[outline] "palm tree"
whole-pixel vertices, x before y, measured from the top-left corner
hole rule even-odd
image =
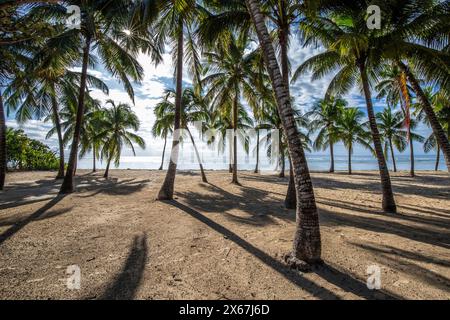
[[[155,31],[155,40],[158,48],[164,48],[165,44],[170,43],[172,47],[172,53],[175,64],[175,80],[176,84],[174,124],[173,127],[173,138],[169,165],[165,179],[157,196],[158,200],[169,200],[173,199],[174,188],[179,150],[179,143],[181,123],[183,84],[183,68],[185,59],[189,63],[190,69],[194,77],[195,82],[199,84],[200,63],[196,45],[192,30],[194,23],[194,18],[199,9],[199,6],[196,0],[178,0],[170,1],[158,0],[154,1],[148,0],[144,2],[146,5],[140,7],[139,13],[144,17],[150,17],[149,21],[151,29]]]
[[[93,110],[85,113],[84,118],[83,128],[80,137],[81,142],[80,147],[79,158],[83,158],[86,154],[91,152],[93,157],[93,166],[92,173],[97,171],[96,165],[97,159],[101,158],[101,153],[100,153],[102,145],[104,142],[100,136],[99,138],[98,132],[105,120],[105,112],[100,108],[93,108]]]
[[[231,102],[226,104],[220,109],[215,109],[213,105],[210,108],[208,120],[203,125],[202,134],[206,140],[207,145],[213,148],[217,148],[218,154],[223,154],[228,146],[229,155],[229,173],[233,173],[233,152],[232,141],[229,146],[227,144],[230,140],[233,141],[233,134],[229,135],[230,130],[233,131],[233,121],[231,113],[232,106]],[[238,112],[237,137],[243,147],[245,152],[248,153],[250,144],[250,137],[245,133],[253,128],[253,121],[247,111],[241,103],[238,104]]]
[[[411,102],[411,94],[412,88],[407,83],[405,74],[396,66],[387,65],[385,69],[381,72],[382,80],[377,84],[376,89],[379,93],[377,97],[379,99],[385,97],[387,104],[394,108],[399,103],[400,103],[405,119],[405,126],[407,130],[410,152],[410,174],[413,178],[415,176],[414,165],[414,148],[413,139],[410,139],[411,133],[411,116],[410,112]]]
[[[145,141],[140,136],[128,130],[132,129],[135,132],[139,130],[140,122],[137,116],[128,104],[121,103],[116,105],[114,101],[108,99],[107,104],[112,107],[101,109],[104,114],[101,123],[101,130],[97,137],[102,140],[103,144],[101,152],[103,158],[106,158],[107,164],[106,169],[104,174],[104,178],[108,178],[111,161],[114,161],[115,166],[118,167],[120,163],[120,158],[124,145],[129,147],[132,151],[134,156],[136,155],[133,143],[135,143],[144,150],[145,148]]]
[[[344,145],[348,151],[348,173],[352,175],[352,159],[353,149],[355,144],[359,144],[368,149],[372,151],[373,150],[368,142],[370,139],[370,133],[365,130],[363,125],[362,120],[365,116],[364,112],[357,108],[344,108],[337,122],[337,133],[339,140],[343,142]]]
[[[321,78],[333,70],[338,70],[327,89],[327,96],[346,94],[356,82],[360,83],[366,102],[370,128],[375,151],[378,162],[382,189],[382,207],[384,211],[395,213],[396,209],[389,172],[387,167],[374,112],[370,87],[372,77],[378,66],[375,53],[377,44],[376,31],[367,28],[366,17],[366,7],[360,2],[345,4],[343,12],[335,11],[332,17],[321,15],[305,18],[302,30],[306,43],[320,43],[326,51],[310,58],[298,67],[294,75],[293,81],[303,74],[311,69],[313,79]]]
[[[298,267],[305,266],[305,263],[310,264],[321,262],[321,241],[318,215],[313,188],[305,155],[303,149],[299,133],[297,129],[288,89],[282,77],[276,57],[272,42],[266,26],[264,17],[261,13],[260,9],[259,2],[255,0],[246,0],[246,4],[256,30],[263,54],[266,67],[270,77],[275,97],[279,115],[282,121],[284,131],[288,142],[289,152],[293,167],[297,197],[297,208],[296,212],[297,218],[297,224],[293,246],[293,251],[288,260],[288,262]]]
[[[420,84],[419,77],[432,84],[448,90],[450,83],[448,67],[450,60],[448,36],[450,7],[447,1],[423,1],[407,0],[399,2],[385,0],[382,8],[387,12],[383,16],[386,26],[378,42],[378,51],[383,58],[397,65],[407,78],[417,98],[421,103],[437,141],[444,155],[448,171],[450,172],[450,143],[429,100]]]
[[[17,76],[9,85],[5,93],[8,97],[7,102],[9,109],[15,111],[16,120],[20,123],[24,123],[34,118],[40,119],[44,116],[50,115],[49,119],[51,119],[57,134],[59,145],[59,170],[56,178],[60,179],[64,178],[64,169],[65,165],[64,156],[64,144],[60,118],[60,105],[65,100],[74,99],[79,88],[78,85],[81,77],[80,73],[68,70],[65,62],[60,53],[55,52],[58,48],[56,50],[47,52],[48,56],[42,62],[41,66],[29,65],[23,74]],[[93,76],[87,75],[87,82],[93,87],[101,90],[108,95],[108,88],[103,81]]]
[[[121,81],[130,97],[134,100],[134,92],[129,77],[136,81],[141,81],[144,71],[136,59],[139,49],[145,51],[157,51],[149,35],[138,29],[128,33],[124,31],[127,27],[130,10],[130,2],[126,0],[111,1],[107,0],[93,1],[69,0],[63,4],[57,3],[49,5],[40,5],[32,9],[34,13],[46,19],[57,19],[64,22],[66,10],[65,5],[77,5],[81,12],[81,20],[80,29],[70,29],[57,36],[50,39],[45,48],[63,47],[74,54],[78,54],[81,42],[83,46],[82,53],[81,74],[79,88],[76,123],[73,134],[73,140],[65,178],[61,186],[60,193],[70,193],[74,191],[73,178],[80,140],[80,134],[83,121],[85,102],[85,93],[87,86],[88,65],[95,62],[90,56],[92,49],[96,49],[97,56],[104,67]]]
[[[202,97],[197,94],[194,89],[190,88],[183,89],[182,100],[182,110],[180,128],[184,130],[188,135],[192,143],[197,160],[198,161],[203,182],[208,183],[201,159],[193,137],[189,128],[189,125],[207,119],[207,110]],[[158,117],[154,126],[155,131],[161,127],[162,131],[167,130],[168,133],[171,129],[170,124],[172,124],[175,116],[175,106],[173,102],[176,95],[176,91],[169,89],[171,90],[166,90],[163,100],[155,106],[155,113]]]
[[[421,142],[425,141],[423,137],[410,131],[410,135],[408,136],[408,130],[404,128],[405,124],[405,117],[403,111],[394,112],[392,108],[389,106],[381,112],[377,113],[376,117],[378,121],[378,125],[382,138],[385,142],[385,154],[388,154],[388,150],[389,148],[393,164],[393,171],[397,173],[397,170],[394,152],[394,145],[401,153],[406,149],[407,145],[408,137],[412,141],[417,141]],[[411,127],[415,127],[415,122],[411,122]]]
[[[255,90],[259,85],[257,82],[260,76],[256,64],[259,52],[257,50],[246,52],[248,45],[248,39],[245,34],[243,34],[236,40],[234,36],[230,36],[228,43],[223,44],[216,49],[216,52],[208,52],[204,53],[207,60],[206,70],[208,71],[206,77],[202,80],[202,84],[207,86],[207,90],[206,97],[216,109],[228,110],[231,105],[232,123],[232,128],[234,132],[233,143],[233,172],[232,183],[239,184],[237,172],[238,168],[237,159],[237,142],[238,116],[240,99],[242,94],[249,101],[256,99]]]
[[[434,93],[431,87],[427,87],[423,90],[427,100],[432,102],[433,109],[439,122],[442,127],[447,133],[447,138],[450,137],[450,100],[448,96],[442,89]],[[427,139],[426,137],[423,147],[425,153],[427,153],[434,149],[436,150],[436,156],[435,171],[437,171],[439,167],[441,149],[438,143],[433,131]],[[414,104],[414,113],[419,121],[424,121],[427,126],[430,127],[429,121],[425,114],[422,102],[418,100],[418,102]]]
[[[83,156],[92,149],[94,140],[97,144],[95,133],[98,128],[98,123],[93,123],[98,120],[93,120],[99,112],[101,105],[99,100],[92,98],[90,94],[86,92],[85,97],[85,106],[83,119],[83,123],[80,130],[80,137],[79,144],[80,152],[78,153],[75,161],[73,174],[75,175],[76,173],[78,158]],[[60,122],[59,126],[62,134],[62,149],[68,146],[71,148],[73,134],[76,126],[77,112],[77,107],[78,103],[77,98],[77,90],[69,90],[57,97],[61,107],[58,111]],[[46,139],[51,138],[55,133],[59,135],[58,130],[57,123],[53,121],[53,114],[50,112],[44,120],[45,122],[52,121],[54,126],[47,132]],[[98,148],[95,154],[98,155]]]
[[[167,144],[167,138],[169,134],[173,134],[173,121],[172,117],[166,116],[167,109],[166,104],[162,103],[164,104],[159,104],[155,107],[154,112],[156,119],[152,128],[152,133],[153,137],[160,137],[164,139],[164,143],[162,155],[161,164],[158,170],[163,170],[164,161],[166,148]]]
[[[43,24],[34,19],[29,19],[20,14],[16,7],[11,4],[1,8],[0,15],[0,28],[2,31],[2,36],[0,40],[0,190],[3,190],[5,182],[7,165],[6,144],[6,118],[4,96],[4,88],[9,81],[12,81],[15,76],[23,71],[24,67],[29,61],[35,47],[38,47],[43,39],[42,32],[51,33],[47,29],[47,24]],[[35,28],[28,28],[34,23]]]
[[[335,171],[334,162],[334,145],[338,140],[337,123],[340,118],[344,108],[346,107],[347,103],[346,101],[340,98],[329,97],[325,99],[320,100],[313,106],[312,110],[305,114],[305,117],[312,119],[309,125],[313,131],[319,131],[313,145],[315,150],[324,150],[328,148],[330,149],[330,155],[331,163],[329,172],[332,173]]]

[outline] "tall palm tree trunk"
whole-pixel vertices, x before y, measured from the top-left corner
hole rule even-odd
[[[186,129],[190,137],[191,143],[192,141],[193,146],[200,169],[201,172],[202,182],[207,183],[208,183],[208,181],[205,174],[201,159],[196,145],[193,137],[189,129],[187,127]]]
[[[63,179],[64,177],[65,162],[64,157],[64,147],[62,131],[60,121],[59,114],[56,97],[52,95],[52,107],[53,119],[55,127],[57,132],[59,147],[59,169],[57,174],[56,179]]]
[[[259,173],[259,142],[260,134],[259,129],[255,130],[257,131],[257,137],[256,154],[256,166],[254,171],[255,175],[257,173]]]
[[[233,139],[233,170],[232,183],[237,184],[239,184],[237,172],[238,168],[237,167],[237,138],[238,116],[238,111],[239,95],[239,91],[237,87],[235,90],[235,94],[233,108],[233,134],[234,132]]]
[[[76,169],[76,165],[78,152],[78,148],[80,139],[81,128],[84,112],[85,99],[87,74],[88,63],[91,43],[91,39],[89,36],[85,38],[86,43],[83,52],[82,72],[80,82],[80,88],[75,127],[74,130],[73,142],[72,142],[67,171],[60,189],[60,194],[72,193],[74,190],[73,176],[74,176]]]
[[[385,212],[389,212],[396,213],[396,205],[392,189],[390,177],[385,157],[383,153],[380,136],[376,122],[375,116],[373,108],[371,94],[366,70],[364,63],[359,65],[360,70],[364,93],[367,107],[369,122],[379,167],[380,177],[381,177],[382,195],[382,208]]]
[[[411,134],[411,129],[409,125],[408,128],[409,145],[410,149],[410,176],[413,177],[415,176],[415,162],[414,149],[414,145],[413,140]]]
[[[301,268],[302,264],[306,267],[302,262],[311,263],[317,263],[321,261],[321,240],[318,213],[315,200],[314,192],[310,176],[306,159],[297,128],[291,103],[288,89],[283,80],[278,64],[272,42],[267,29],[264,18],[259,9],[259,1],[255,0],[246,0],[246,4],[256,29],[259,41],[261,45],[266,66],[270,77],[276,100],[278,110],[286,136],[290,155],[293,163],[297,201],[296,220],[296,228],[293,245],[293,251],[291,255],[288,259],[288,262],[297,267]]]
[[[286,25],[280,29],[279,39],[281,51],[281,60],[282,76],[289,96],[290,98],[290,91],[289,70],[288,47],[289,25]],[[295,183],[291,160],[289,156],[290,173],[289,178],[289,182],[287,192],[285,199],[285,207],[288,209],[294,209],[296,206],[296,196]]]
[[[352,173],[352,148],[353,147],[349,146],[348,151],[348,174],[351,175]]]
[[[170,161],[166,176],[157,198],[159,200],[173,200],[174,186],[177,168],[177,164],[179,151],[179,144],[182,104],[182,90],[183,68],[183,60],[184,56],[183,51],[184,47],[183,28],[183,24],[180,22],[180,30],[177,42],[177,65],[176,86],[175,109],[174,130]]]
[[[395,158],[393,145],[392,140],[393,139],[389,139],[389,146],[391,154],[391,156],[393,164],[393,171],[396,172],[397,172],[396,162]]]
[[[279,149],[280,155],[281,169],[279,175],[280,178],[285,178],[285,155],[282,144],[282,130],[280,130],[279,139]]]
[[[436,138],[437,143],[442,151],[446,162],[447,169],[450,173],[450,142],[437,118],[432,106],[419,84],[417,80],[410,70],[408,66],[401,62],[399,62],[398,65],[406,75],[413,89],[421,103],[424,111],[427,117],[434,134]]]
[[[435,166],[435,171],[438,171],[439,167],[440,157],[440,148],[438,144],[437,147],[436,159]]]
[[[112,159],[113,158],[109,157],[107,163],[107,164],[104,175],[103,177],[106,178],[110,177],[109,176],[110,162],[111,164]]]
[[[163,170],[164,161],[165,153],[167,142],[167,134],[165,134],[164,137],[164,145],[163,149],[162,156],[161,164],[158,170]]]
[[[287,193],[285,199],[285,207],[288,209],[295,209],[296,207],[296,195],[295,182],[293,170],[292,162],[289,156],[289,165],[290,171],[289,176],[289,180]]]
[[[93,146],[93,171],[91,172],[95,172],[97,171],[96,168],[96,148],[94,144]]]
[[[0,89],[0,190],[4,189],[5,180],[6,176],[7,160],[6,151],[7,153],[6,146],[6,122],[3,101],[2,92]]]
[[[333,173],[335,172],[334,159],[334,145],[331,141],[330,139],[330,156],[331,160],[329,173]],[[332,137],[328,138],[331,139],[331,138]]]

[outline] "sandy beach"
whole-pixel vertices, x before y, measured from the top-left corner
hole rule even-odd
[[[324,265],[307,274],[289,270],[283,262],[283,255],[291,249],[296,213],[283,207],[288,178],[239,172],[241,186],[232,185],[229,172],[207,172],[209,183],[202,183],[198,172],[179,172],[176,181],[176,199],[172,202],[154,201],[164,176],[164,171],[132,170],[112,170],[110,180],[103,179],[100,172],[95,174],[80,169],[77,178],[77,192],[64,197],[57,196],[60,181],[55,181],[53,172],[8,173],[6,190],[0,194],[0,299],[383,299],[450,299],[450,176],[443,172],[417,172],[417,177],[411,179],[405,171],[391,175],[399,214],[385,214],[380,209],[380,186],[377,172],[356,172],[352,177],[344,173],[312,173],[320,216]],[[68,290],[66,269],[71,265],[78,265],[81,271],[81,289]],[[381,269],[381,290],[369,290],[366,285],[368,267],[375,265]]]

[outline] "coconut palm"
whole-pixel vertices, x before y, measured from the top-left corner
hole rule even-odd
[[[232,123],[232,127],[234,132],[233,143],[233,170],[232,183],[239,184],[237,172],[238,168],[237,159],[237,143],[238,115],[241,96],[243,96],[249,101],[256,99],[255,90],[259,85],[258,81],[260,78],[259,71],[256,64],[259,54],[258,50],[246,52],[248,45],[248,39],[244,33],[238,39],[231,35],[228,42],[217,48],[215,52],[205,52],[204,54],[207,61],[206,69],[207,73],[201,83],[207,87],[206,98],[211,102],[215,109],[227,110],[231,105]]]
[[[60,122],[59,126],[62,134],[62,145],[63,149],[67,147],[71,148],[73,134],[76,126],[78,98],[77,99],[78,90],[69,90],[57,97],[61,107],[58,111]],[[100,110],[101,104],[99,100],[92,98],[90,94],[86,92],[85,97],[84,120],[80,130],[80,135],[79,146],[80,150],[75,161],[73,174],[75,175],[77,167],[78,158],[83,156],[92,149],[91,141],[95,141],[95,130],[94,126],[98,127],[98,123],[92,123],[92,119],[96,117],[94,115]],[[50,138],[55,134],[59,135],[57,124],[53,119],[53,113],[49,113],[44,120],[46,122],[52,121],[53,127],[47,132],[46,139]],[[96,154],[98,155],[98,150]]]
[[[124,146],[129,147],[134,155],[136,154],[133,142],[143,149],[145,149],[145,141],[139,136],[135,132],[139,130],[140,122],[137,116],[128,104],[121,103],[117,104],[113,100],[108,100],[106,104],[111,107],[101,109],[104,115],[102,116],[100,131],[97,137],[103,141],[101,152],[102,158],[106,159],[107,164],[104,177],[108,179],[110,166],[111,162],[114,162],[115,166],[118,167],[120,163],[120,157]]]
[[[318,130],[317,136],[314,142],[313,146],[315,150],[324,150],[328,148],[330,149],[330,155],[331,163],[329,172],[333,173],[335,169],[334,162],[334,145],[339,139],[337,129],[337,122],[340,118],[344,108],[347,106],[347,102],[341,98],[329,97],[328,98],[320,100],[313,106],[312,110],[305,114],[305,117],[311,119],[309,125],[313,132],[317,132]]]
[[[297,225],[294,240],[292,253],[288,260],[292,264],[298,267],[305,266],[305,264],[313,264],[321,261],[321,241],[318,215],[313,188],[305,155],[303,149],[299,133],[297,129],[288,89],[283,79],[276,57],[272,42],[266,26],[264,17],[261,13],[259,2],[255,0],[245,0],[246,4],[256,30],[263,54],[266,67],[269,74],[275,96],[276,103],[286,137],[294,171],[295,185],[297,196]]]
[[[385,0],[383,4],[383,18],[386,25],[379,40],[377,49],[383,58],[397,65],[407,78],[417,98],[421,103],[437,141],[444,155],[448,171],[450,172],[450,143],[433,109],[432,101],[428,100],[424,91],[420,84],[419,78],[446,90],[450,87],[450,74],[448,67],[450,59],[448,31],[450,27],[449,17],[450,11],[450,4],[446,1],[418,1],[414,0],[396,1]]]
[[[199,84],[200,74],[200,60],[196,42],[192,31],[194,27],[195,17],[198,12],[200,7],[196,0],[176,0],[172,1],[158,0],[144,0],[139,7],[139,14],[143,19],[148,20],[152,30],[155,32],[155,40],[158,47],[163,48],[168,43],[171,45],[173,58],[175,65],[175,78],[176,86],[174,123],[173,128],[173,138],[169,166],[163,183],[157,197],[160,200],[169,200],[173,199],[174,187],[178,159],[182,106],[183,82],[183,69],[185,61],[189,63],[190,71],[192,72],[195,83]]]
[[[335,11],[332,17],[321,15],[305,18],[302,28],[303,36],[306,42],[320,44],[324,47],[325,51],[308,59],[295,71],[293,79],[295,80],[301,75],[308,71],[312,71],[312,79],[321,78],[332,71],[337,70],[336,74],[329,85],[326,96],[341,95],[346,93],[358,82],[366,100],[367,111],[374,148],[378,162],[382,188],[382,207],[384,211],[395,213],[396,209],[389,172],[387,167],[374,112],[371,92],[370,88],[372,77],[378,66],[376,57],[377,31],[367,28],[366,16],[367,6],[364,7],[365,1],[360,1],[353,3],[346,3],[341,11]]]
[[[0,190],[3,190],[5,182],[7,165],[6,146],[6,115],[5,108],[7,108],[5,101],[4,91],[7,83],[13,80],[15,76],[23,72],[25,66],[29,61],[33,53],[35,48],[41,44],[43,38],[42,34],[51,34],[51,30],[49,30],[48,25],[43,23],[38,20],[24,17],[17,8],[11,4],[11,6],[2,7],[0,13],[0,27],[2,35],[0,41]],[[29,28],[31,24],[35,28]]]
[[[231,113],[233,107],[232,102],[229,102],[224,104],[222,108],[216,110],[213,105],[209,113],[208,121],[205,122],[202,129],[204,137],[208,146],[215,148],[216,147],[219,154],[222,154],[227,148],[229,152],[229,173],[233,173],[233,133],[229,134],[233,129],[233,121]],[[237,138],[242,146],[244,147],[244,151],[248,154],[250,145],[250,137],[245,133],[253,128],[254,123],[247,111],[241,103],[239,103],[238,108]],[[228,146],[227,142],[231,142]]]
[[[158,170],[163,170],[165,154],[167,143],[167,139],[168,135],[173,133],[173,122],[171,117],[166,116],[167,109],[165,104],[159,104],[155,107],[154,112],[156,119],[152,127],[152,133],[153,137],[159,137],[164,139],[164,143],[162,155],[161,164]]]
[[[395,111],[389,106],[376,115],[381,136],[385,143],[384,150],[387,155],[389,149],[393,164],[393,171],[397,173],[397,170],[394,152],[394,147],[401,152],[402,152],[406,149],[408,138],[415,141],[423,142],[425,138],[410,131],[410,136],[408,137],[408,131],[405,127],[405,116],[403,111]],[[412,120],[411,127],[415,127],[415,123]]]
[[[337,134],[340,141],[342,141],[348,152],[348,173],[352,175],[352,156],[355,144],[359,144],[368,149],[374,151],[368,142],[370,139],[370,133],[364,129],[364,125],[362,121],[365,117],[364,112],[357,108],[344,108],[341,113],[339,118],[337,122]]]
[[[143,70],[137,60],[138,49],[146,52],[159,50],[153,44],[148,34],[139,29],[133,30],[133,32],[123,32],[128,26],[130,10],[130,1],[125,0],[111,1],[107,0],[93,1],[69,0],[48,5],[39,5],[33,8],[33,13],[40,16],[44,19],[52,19],[58,21],[65,21],[66,5],[75,5],[79,7],[81,12],[81,21],[80,28],[69,29],[55,37],[51,38],[46,44],[46,48],[62,47],[74,54],[79,53],[79,47],[82,45],[81,66],[76,123],[73,134],[73,140],[65,178],[61,186],[60,193],[69,193],[74,191],[73,177],[80,139],[80,134],[83,121],[85,102],[85,93],[87,86],[88,65],[99,61],[105,68],[121,81],[130,97],[134,101],[134,92],[129,78],[135,81],[141,81],[143,74]],[[97,54],[97,59],[93,59],[90,55],[94,47]],[[36,55],[38,60],[40,55]]]
[[[427,87],[423,90],[427,100],[432,102],[433,109],[439,122],[442,127],[446,132],[447,138],[450,137],[450,100],[447,94],[442,90],[435,92],[434,93],[432,87]],[[436,150],[436,156],[435,171],[437,171],[439,167],[441,149],[438,143],[433,131],[425,140],[423,147],[425,153],[429,153],[432,150]],[[416,102],[414,105],[414,113],[419,121],[424,121],[427,126],[430,127],[429,119],[427,118],[421,101]]]
[[[182,101],[182,111],[180,124],[180,128],[184,130],[187,133],[192,144],[198,161],[203,182],[208,183],[204,170],[201,158],[189,127],[197,122],[201,122],[207,120],[208,114],[203,98],[192,88],[187,88],[183,90]],[[165,91],[164,99],[155,106],[155,114],[157,115],[157,119],[153,128],[155,132],[161,127],[161,133],[166,129],[168,133],[171,129],[171,125],[175,116],[175,104],[172,102],[176,96],[176,92],[170,89]]]
[[[412,89],[407,83],[405,74],[395,65],[393,66],[389,65],[381,72],[382,80],[375,86],[378,93],[377,99],[386,98],[386,103],[393,108],[399,103],[405,118],[405,126],[407,130],[410,152],[410,174],[413,178],[415,176],[414,167],[414,148],[413,139],[410,139],[411,133],[411,95]]]
[[[49,51],[47,57],[39,67],[33,64],[28,66],[23,74],[17,76],[9,85],[5,94],[8,96],[7,103],[10,109],[15,112],[15,118],[20,123],[24,123],[32,119],[40,119],[45,116],[50,115],[56,131],[59,145],[59,167],[57,179],[64,179],[64,143],[60,120],[60,106],[63,101],[75,97],[79,89],[78,85],[81,77],[80,73],[68,70],[60,58],[61,54]],[[94,76],[88,75],[87,80],[88,84],[93,87],[102,90],[106,95],[108,92],[108,88],[104,82]]]

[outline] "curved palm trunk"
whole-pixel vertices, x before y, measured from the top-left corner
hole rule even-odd
[[[447,169],[450,173],[450,143],[441,125],[438,120],[431,104],[419,84],[417,80],[407,66],[401,62],[399,62],[398,65],[406,75],[413,89],[421,103],[424,111],[427,116],[429,122],[434,134],[436,138],[437,143],[442,151],[446,162]]]
[[[279,38],[280,45],[281,51],[281,64],[283,81],[285,84],[289,97],[290,97],[289,67],[288,46],[289,26],[285,25],[284,27],[280,29]],[[292,161],[289,156],[289,163],[290,169],[289,182],[287,191],[285,199],[285,207],[288,209],[296,209],[296,197],[295,182],[292,165]],[[284,167],[282,170],[284,178]],[[283,158],[283,164],[285,161]]]
[[[259,143],[260,133],[258,128],[257,131],[257,137],[256,154],[256,166],[254,171],[255,175],[257,173],[259,173]]]
[[[107,164],[104,175],[104,176],[102,177],[107,178],[109,177],[109,173],[110,165],[112,159],[110,158],[109,157]]]
[[[72,142],[68,165],[66,173],[60,190],[60,194],[72,193],[74,190],[73,176],[74,176],[76,169],[76,165],[78,152],[78,148],[80,140],[81,127],[84,113],[85,97],[87,77],[87,71],[90,49],[91,43],[91,39],[87,36],[85,46],[83,51],[83,55],[82,72],[80,82],[80,88],[78,105],[77,109],[76,122],[74,130],[73,142]]]
[[[162,156],[161,164],[158,170],[163,170],[164,161],[165,153],[167,142],[167,135],[168,134],[164,135],[164,144]]]
[[[374,144],[376,154],[378,162],[380,175],[381,179],[382,193],[382,208],[385,212],[389,212],[396,213],[396,205],[392,189],[390,177],[388,169],[382,147],[379,133],[377,125],[373,108],[371,94],[369,86],[369,83],[365,67],[362,63],[359,67],[360,71],[367,108],[370,127]]]
[[[193,145],[197,160],[199,164],[200,170],[201,172],[202,182],[207,183],[208,183],[204,170],[200,156],[197,148],[193,137],[189,129],[187,127],[186,129],[190,137],[190,139]]]
[[[389,139],[389,146],[391,154],[391,156],[393,164],[393,171],[396,172],[397,172],[396,162],[395,158],[393,145],[392,140],[393,139]]]
[[[440,157],[440,148],[438,144],[437,147],[436,159],[435,166],[435,171],[438,171],[439,167]]]
[[[60,121],[59,114],[56,97],[52,96],[52,107],[53,119],[55,127],[57,132],[59,147],[59,168],[56,179],[63,179],[64,177],[64,169],[65,164],[64,157],[64,146],[62,132]]]
[[[7,152],[6,147],[6,122],[4,109],[2,93],[0,89],[0,190],[4,189],[5,180],[6,176],[7,161],[6,152]]]
[[[239,100],[238,91],[237,87],[235,91],[236,91],[234,99],[233,110],[233,130],[234,134],[233,139],[233,172],[232,183],[237,184],[239,184],[237,172],[238,168],[237,167],[237,139],[238,117],[238,106]]]
[[[172,200],[173,198],[174,188],[179,150],[179,142],[182,106],[182,90],[183,54],[184,45],[183,32],[183,26],[181,23],[177,46],[177,64],[176,95],[175,102],[176,110],[175,108],[174,130],[170,161],[166,176],[157,198],[159,200]]]
[[[282,121],[284,131],[286,135],[289,151],[293,164],[297,200],[296,221],[296,228],[292,254],[287,261],[297,267],[302,267],[302,261],[309,263],[317,263],[321,261],[321,240],[318,213],[315,200],[314,192],[310,176],[306,159],[296,125],[288,89],[283,80],[280,72],[274,49],[263,16],[260,11],[259,6],[259,1],[255,0],[246,0],[246,4],[251,16],[257,32],[264,56],[265,63],[270,77],[276,100],[279,114]]]
[[[292,163],[291,159],[289,157],[290,172],[289,177],[289,181],[287,193],[285,199],[285,207],[288,209],[295,209],[296,207],[296,195],[295,182],[293,170]]]

